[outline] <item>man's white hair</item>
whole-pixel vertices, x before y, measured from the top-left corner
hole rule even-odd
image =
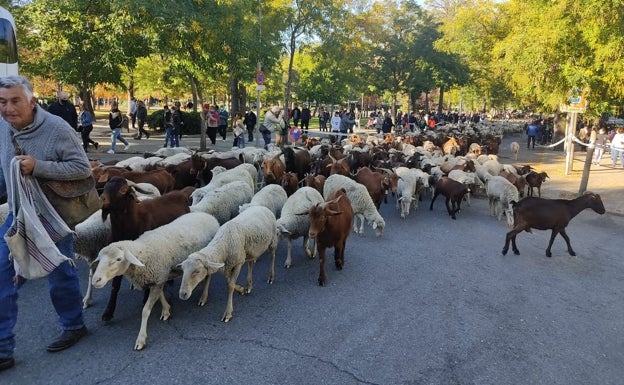
[[[31,84],[26,77],[18,75],[9,75],[11,76],[0,77],[0,88],[12,88],[18,86],[22,88],[25,95],[28,100],[32,99],[34,95],[33,93],[33,89]]]

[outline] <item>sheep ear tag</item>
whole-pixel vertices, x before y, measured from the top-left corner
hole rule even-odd
[[[140,267],[144,267],[145,265],[128,250],[125,250],[124,255],[127,260],[130,264],[135,265]]]

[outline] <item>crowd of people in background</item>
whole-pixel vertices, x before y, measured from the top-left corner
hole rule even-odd
[[[274,136],[276,146],[287,144],[289,130],[295,127],[300,129],[301,134],[308,134],[313,117],[318,117],[318,131],[336,133],[339,141],[354,132],[354,127],[360,127],[360,120],[365,116],[357,107],[347,108],[319,106],[311,109],[308,103],[294,103],[290,109],[277,105],[268,106],[261,122],[268,130],[260,132],[266,149]],[[434,130],[440,125],[477,123],[486,121],[489,117],[483,112],[466,112],[450,111],[441,113],[414,111],[409,113],[398,110],[393,117],[388,108],[373,108],[367,117],[366,127],[380,134],[394,133],[403,134],[409,132]],[[255,105],[247,106],[244,112],[233,112],[231,116],[225,105],[220,106],[205,103],[200,112],[202,124],[210,143],[214,146],[218,138],[225,142],[229,128],[234,134],[233,146],[241,148],[254,141],[254,132],[259,125]],[[577,125],[576,138],[586,144],[594,144],[593,164],[599,164],[604,153],[609,150],[614,168],[619,160],[624,166],[624,133],[624,129],[602,123],[586,123],[580,116]],[[146,103],[157,105],[161,102],[155,99],[141,100],[131,97],[128,107],[128,121],[124,121],[116,100],[99,100],[104,105],[110,102],[109,125],[111,132],[111,146],[107,153],[115,153],[116,141],[121,141],[127,149],[131,146],[121,134],[122,123],[130,124],[137,132],[134,140],[150,139],[150,134],[145,128],[148,118]],[[48,105],[42,101],[38,103],[53,114],[61,117],[81,135],[84,149],[88,152],[90,144],[97,150],[100,145],[89,137],[93,129],[94,116],[87,110],[84,103],[80,101],[78,114],[66,91],[59,91],[56,99]],[[165,134],[164,147],[179,147],[182,136],[183,121],[181,110],[192,111],[194,104],[190,99],[185,102],[164,103],[161,127]],[[536,144],[541,146],[553,144],[554,136],[554,117],[530,119],[526,125],[527,149],[534,149]],[[581,151],[585,151],[587,146],[581,146]],[[510,118],[507,113],[503,118]]]

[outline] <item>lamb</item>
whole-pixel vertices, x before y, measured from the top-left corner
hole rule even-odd
[[[506,255],[511,240],[513,253],[519,255],[519,251],[516,245],[516,235],[523,231],[531,232],[532,228],[543,230],[551,229],[551,236],[547,247],[545,253],[548,258],[552,256],[551,249],[554,240],[557,234],[561,234],[566,243],[568,252],[571,257],[576,255],[570,244],[570,240],[565,230],[571,219],[585,209],[590,208],[600,215],[604,214],[606,210],[602,201],[600,195],[588,192],[583,195],[571,200],[561,199],[550,199],[531,197],[525,198],[513,206],[515,222],[513,229],[506,234],[505,244],[501,254]]]
[[[274,268],[275,256],[278,240],[275,217],[268,208],[260,206],[251,206],[238,216],[225,224],[218,230],[209,244],[200,250],[192,253],[180,264],[183,274],[179,292],[180,299],[185,300],[189,298],[193,290],[205,278],[205,286],[199,303],[201,307],[206,303],[211,275],[218,271],[226,276],[228,283],[228,302],[222,318],[222,322],[229,322],[233,315],[233,294],[234,290],[242,294],[251,293],[253,286],[253,267],[256,261],[267,249],[271,256],[271,264],[268,281],[269,285],[273,282],[275,273]],[[236,282],[242,266],[246,262],[248,263],[247,276],[247,288],[241,288]]]
[[[464,196],[470,189],[464,184],[447,177],[443,177],[436,182],[435,192],[430,204],[430,210],[433,210],[433,204],[438,195],[443,194],[446,198],[446,204],[447,210],[452,219],[457,219],[455,214],[461,210],[461,202]],[[448,205],[450,201],[451,205]]]
[[[486,188],[490,209],[491,216],[497,216],[497,219],[500,221],[504,212],[507,218],[507,222],[509,227],[513,226],[514,221],[513,216],[513,204],[519,201],[519,193],[516,187],[504,177],[500,176],[491,176],[487,181]]]
[[[316,246],[312,252],[309,247],[309,231],[310,223],[307,215],[298,215],[305,212],[315,205],[324,201],[320,193],[312,187],[302,187],[287,199],[282,209],[280,218],[277,221],[277,227],[281,238],[286,238],[288,242],[287,252],[287,256],[284,267],[289,268],[292,262],[292,241],[303,236],[303,245],[306,255],[311,259],[316,253]]]
[[[517,142],[515,141],[510,143],[510,148],[511,152],[514,157],[515,160],[517,160],[520,149],[520,144]]]
[[[328,197],[334,191],[341,188],[345,188],[347,195],[352,206],[354,217],[353,230],[362,236],[365,219],[369,223],[376,232],[376,236],[381,236],[385,225],[385,221],[376,209],[371,197],[364,186],[343,175],[335,174],[327,178],[323,191],[323,196]],[[357,227],[358,217],[361,222],[358,232],[358,225]]]
[[[239,207],[243,204],[250,202],[253,196],[253,191],[246,182],[238,181],[229,183],[206,193],[199,202],[190,206],[190,212],[204,212],[213,215],[218,221],[222,225],[239,214]]]
[[[211,215],[203,213],[190,213],[182,216],[170,223],[144,233],[137,239],[133,241],[120,241],[112,243],[101,250],[97,259],[99,263],[92,279],[93,287],[102,288],[114,277],[124,275],[132,282],[135,287],[150,288],[150,293],[142,311],[141,327],[134,346],[135,351],[145,348],[147,336],[147,322],[156,301],[160,299],[163,308],[161,315],[161,320],[167,320],[170,315],[170,307],[163,292],[163,286],[168,279],[170,272],[190,254],[205,247],[212,239],[219,227],[217,220]]]
[[[282,209],[288,197],[284,189],[279,185],[271,184],[265,186],[253,196],[250,202],[244,204],[239,207],[239,213],[251,206],[263,206],[268,208],[274,214],[276,218],[280,219]]]

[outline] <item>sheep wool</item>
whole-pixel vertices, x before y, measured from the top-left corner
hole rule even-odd
[[[304,237],[303,246],[306,254],[309,258],[313,258],[316,253],[316,246],[313,252],[309,247],[309,235],[308,235],[310,224],[308,215],[297,215],[307,213],[310,208],[316,204],[324,202],[324,200],[320,193],[314,188],[305,186],[300,188],[287,199],[282,209],[280,218],[277,221],[277,227],[281,237],[288,240],[287,255],[284,267],[289,268],[292,262],[292,241],[302,236]]]
[[[271,184],[265,186],[252,197],[251,202],[243,204],[239,208],[239,213],[251,206],[263,206],[268,208],[274,214],[276,218],[280,218],[282,209],[288,197],[287,196],[286,192],[282,186],[275,184]]]
[[[344,188],[352,206],[354,217],[354,231],[361,235],[363,234],[364,221],[366,220],[376,232],[376,236],[381,236],[385,225],[385,221],[377,210],[368,192],[364,186],[343,175],[334,174],[329,176],[324,184],[323,195],[326,200],[334,190]],[[358,217],[361,222],[358,232],[358,225],[357,227]]]
[[[275,252],[278,242],[275,217],[268,208],[260,206],[252,206],[232,220],[221,226],[209,244],[200,250],[189,255],[181,264],[183,275],[179,293],[180,299],[187,300],[198,283],[206,278],[205,288],[200,301],[200,305],[205,303],[208,293],[208,287],[211,275],[218,271],[225,275],[228,281],[228,303],[221,321],[228,322],[232,317],[233,309],[232,298],[234,290],[244,293],[251,293],[253,286],[253,265],[258,258],[268,250],[271,256],[271,264],[268,281],[272,283],[274,279],[274,270]],[[247,289],[242,289],[236,282],[242,265],[248,261]],[[195,273],[199,270],[199,274]]]
[[[249,202],[253,196],[253,192],[248,183],[241,181],[235,181],[222,186],[207,192],[198,203],[190,206],[190,212],[204,212],[213,215],[221,225],[238,215],[240,206]]]
[[[147,335],[147,320],[156,301],[160,299],[162,307],[161,319],[166,320],[170,317],[170,306],[163,294],[163,285],[168,279],[170,271],[178,264],[185,260],[188,255],[206,246],[212,239],[219,227],[217,220],[210,214],[196,212],[183,215],[170,223],[144,233],[137,239],[133,241],[120,241],[109,244],[100,251],[97,259],[99,263],[92,280],[93,287],[101,288],[115,276],[124,275],[130,280],[135,287],[144,288],[150,287],[150,294],[143,308],[141,326],[134,348],[139,351],[145,347]]]

